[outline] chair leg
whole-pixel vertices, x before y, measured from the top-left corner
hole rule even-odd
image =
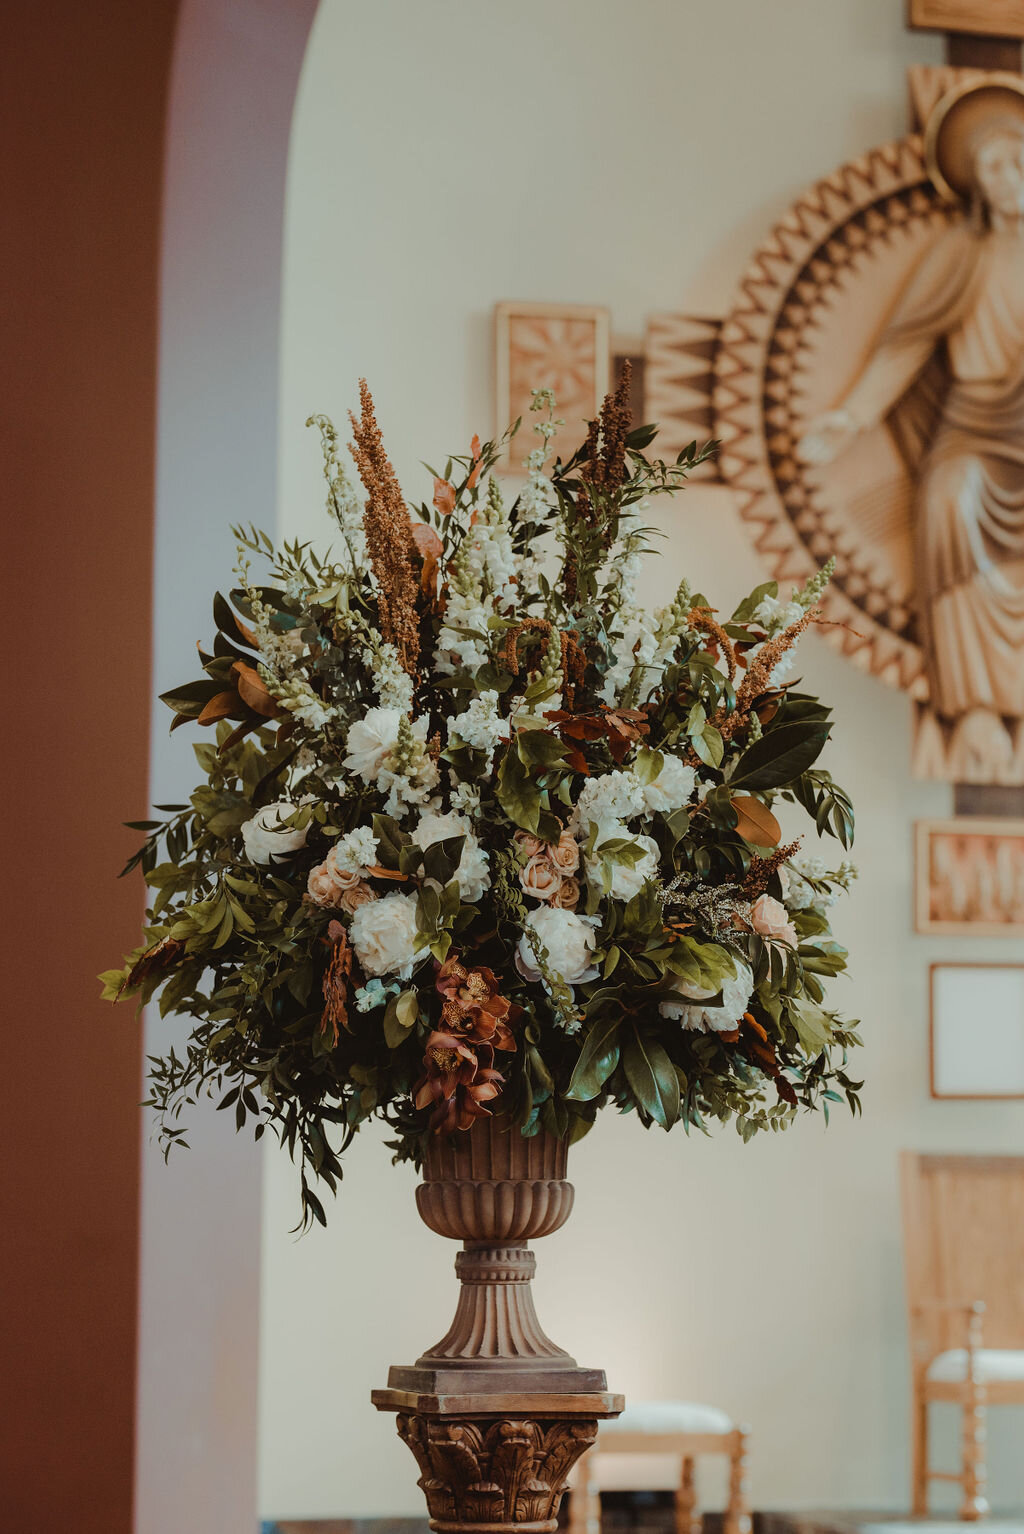
[[[570,1474],[568,1497],[568,1534],[600,1534],[601,1522],[600,1492],[596,1477],[596,1454],[591,1450],[583,1455]]]
[[[919,1388],[915,1388],[912,1406],[912,1517],[927,1517],[928,1507],[929,1469],[929,1410],[927,1398]]]
[[[751,1518],[747,1500],[747,1486],[746,1473],[748,1442],[748,1434],[742,1429],[736,1429],[733,1435],[730,1453],[730,1467],[728,1500],[723,1523],[723,1534],[751,1534]]]
[[[959,1516],[962,1521],[974,1521],[986,1516],[990,1509],[985,1495],[986,1485],[985,1439],[986,1435],[986,1411],[983,1387],[969,1377],[968,1384],[968,1396],[963,1405],[963,1455],[962,1480],[963,1496]]]
[[[702,1526],[702,1519],[697,1507],[697,1496],[695,1474],[695,1461],[693,1457],[683,1457],[680,1484],[675,1495],[675,1526],[676,1534],[701,1534]]]

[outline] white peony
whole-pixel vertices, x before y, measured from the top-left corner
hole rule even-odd
[[[421,814],[413,835],[413,841],[424,851],[440,841],[461,835],[466,836],[459,865],[455,875],[459,883],[461,897],[468,902],[478,901],[490,886],[491,881],[487,854],[480,846],[472,831],[472,826],[467,816],[457,811],[452,811],[446,814],[428,811]]]
[[[246,853],[252,863],[259,865],[268,865],[305,845],[309,827],[293,828],[283,823],[299,809],[297,805],[285,800],[260,808],[253,817],[241,825],[241,832]]]
[[[417,959],[428,950],[417,950],[416,895],[395,892],[361,905],[353,913],[349,930],[349,937],[360,965],[368,977],[392,975],[402,980],[409,979]]]
[[[734,977],[724,981],[722,987],[722,1002],[720,1006],[708,1007],[700,1004],[717,993],[695,985],[678,976],[674,977],[674,989],[679,996],[663,999],[658,1008],[662,1016],[678,1020],[684,1028],[700,1031],[730,1032],[737,1026],[747,1008],[753,989],[753,976],[749,966],[734,958],[736,973]]]
[[[341,873],[360,875],[368,868],[377,864],[378,860],[377,852],[378,842],[371,828],[363,826],[340,836],[331,851],[330,857],[335,869]]]
[[[658,845],[649,835],[631,836],[622,825],[610,824],[601,826],[596,839],[595,855],[587,860],[585,865],[588,881],[603,889],[603,881],[606,868],[610,876],[610,886],[606,891],[613,899],[627,901],[637,894],[645,882],[657,873],[660,856]],[[604,863],[598,851],[603,841],[622,837],[627,838],[642,849],[644,855],[634,864],[609,860]]]
[[[599,972],[592,960],[596,942],[597,916],[580,916],[571,910],[545,905],[530,911],[516,953],[516,967],[526,980],[534,982],[541,978],[541,972],[536,966],[536,956],[531,945],[531,937],[535,935],[546,951],[548,966],[567,984],[576,985],[596,978]]]
[[[400,723],[403,716],[397,708],[374,707],[368,710],[363,719],[355,722],[349,729],[346,741],[347,754],[343,765],[367,783],[373,783],[397,742]]]
[[[642,787],[644,803],[648,811],[667,814],[687,804],[696,786],[696,774],[694,769],[676,756],[665,752],[663,765],[656,779]]]

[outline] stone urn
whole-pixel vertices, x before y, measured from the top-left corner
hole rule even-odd
[[[558,1508],[570,1468],[595,1439],[599,1420],[619,1414],[623,1398],[608,1394],[604,1371],[582,1367],[543,1332],[535,1310],[531,1285],[537,1262],[528,1244],[562,1227],[572,1210],[574,1192],[565,1176],[568,1144],[544,1132],[527,1139],[502,1116],[480,1118],[469,1131],[430,1140],[416,1197],[420,1217],[437,1234],[463,1243],[455,1264],[461,1287],[455,1316],[445,1336],[410,1365],[390,1368],[387,1389],[372,1393],[377,1408],[398,1412],[398,1432],[416,1456],[433,1528],[441,1534],[519,1529],[544,1534],[556,1529]]]

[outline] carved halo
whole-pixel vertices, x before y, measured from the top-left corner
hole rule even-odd
[[[720,463],[723,476],[738,493],[741,513],[753,528],[755,544],[779,582],[801,583],[834,552],[838,569],[825,603],[827,617],[839,626],[824,631],[860,667],[925,700],[927,687],[913,611],[913,563],[910,534],[911,482],[886,427],[865,433],[839,464],[815,469],[799,463],[795,448],[813,416],[832,407],[857,376],[898,294],[928,244],[954,215],[927,176],[922,137],[914,134],[846,164],[802,194],[758,250],[742,282],[737,303],[723,325],[716,355],[713,391],[714,435],[722,441]]]
[[[976,135],[983,124],[995,124],[1010,119],[1019,130],[1024,129],[1024,79],[1010,74],[992,74],[981,81],[967,79],[956,85],[943,96],[929,115],[925,129],[924,150],[927,173],[939,192],[949,200],[956,201],[969,195],[972,186],[971,155]]]

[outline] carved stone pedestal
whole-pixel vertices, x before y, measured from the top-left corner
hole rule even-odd
[[[425,1159],[423,1184],[417,1189],[417,1206],[424,1222],[439,1234],[464,1242],[455,1264],[462,1285],[455,1317],[446,1335],[412,1365],[391,1367],[387,1388],[371,1394],[377,1410],[397,1412],[397,1429],[417,1460],[433,1529],[440,1534],[550,1533],[556,1529],[558,1508],[571,1468],[596,1437],[598,1421],[621,1413],[623,1397],[608,1394],[604,1371],[581,1367],[544,1333],[537,1318],[530,1284],[537,1262],[527,1242],[560,1228],[572,1210],[573,1188],[565,1179],[567,1145],[546,1133],[527,1139],[499,1118],[485,1118],[449,1141],[432,1140]]]
[[[397,1432],[411,1450],[421,1471],[418,1483],[425,1493],[431,1530],[445,1534],[555,1534],[559,1506],[572,1467],[597,1438],[598,1422],[622,1411],[623,1398],[604,1392],[563,1395],[550,1393],[437,1396],[389,1389],[374,1391],[371,1398],[379,1410],[397,1412]]]

